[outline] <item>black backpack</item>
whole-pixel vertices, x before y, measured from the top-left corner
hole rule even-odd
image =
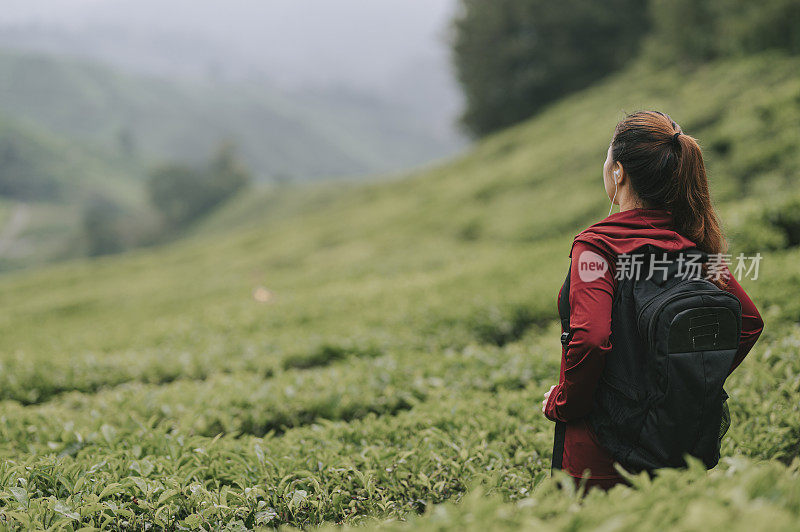
[[[726,401],[728,397],[723,388],[738,348],[741,331],[741,304],[738,298],[707,280],[697,266],[708,261],[708,255],[698,250],[666,253],[648,245],[629,255],[640,258],[640,274],[618,280],[612,305],[611,346],[587,422],[599,441],[626,470],[634,472],[654,470],[665,467],[686,467],[685,454],[701,459],[709,470],[718,463],[721,440],[730,423]],[[566,347],[571,339],[569,299],[569,271],[561,293],[559,312],[563,327],[562,344]],[[553,469],[561,468],[565,423],[557,422],[553,456]]]

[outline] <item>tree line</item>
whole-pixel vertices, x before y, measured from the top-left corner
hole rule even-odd
[[[600,2],[593,0],[460,0],[458,13],[452,24],[451,41],[453,64],[467,101],[460,121],[465,130],[474,136],[480,137],[522,121],[564,95],[584,88],[635,59],[649,61],[655,65],[693,67],[719,58],[750,54],[769,49],[780,49],[793,54],[800,53],[800,2],[795,0],[607,0]]]
[[[118,252],[125,248],[162,242],[174,237],[252,182],[251,172],[240,162],[233,144],[223,143],[205,164],[195,166],[183,163],[168,163],[157,166],[150,173],[146,183],[147,194],[160,219],[155,221],[126,217],[118,205],[106,198],[100,197],[92,199],[85,208],[83,220],[89,255],[100,255]]]

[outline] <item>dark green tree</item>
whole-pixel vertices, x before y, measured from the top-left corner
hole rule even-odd
[[[151,172],[148,184],[148,189],[151,200],[169,226],[176,227],[183,225],[196,217],[211,205],[203,179],[202,173],[191,167],[179,164],[167,164],[158,167]]]
[[[239,159],[234,145],[228,142],[222,144],[209,162],[206,171],[210,189],[210,193],[214,196],[224,199],[235,193],[239,190],[249,185],[251,181],[251,176]]]
[[[652,61],[661,64],[676,63],[691,66],[722,57],[750,54],[769,49],[781,49],[794,54],[800,53],[800,0],[762,0],[758,2],[747,0],[650,0],[653,33],[647,44],[647,54]]]
[[[601,77],[621,67],[638,52],[638,45],[648,28],[647,4],[642,0],[608,0],[601,2],[594,0],[460,0],[460,10],[453,23],[452,52],[456,73],[466,97],[466,108],[462,116],[462,125],[473,134],[479,136],[504,128],[531,116],[548,103],[570,92],[586,87]]]
[[[153,170],[148,181],[148,189],[151,200],[162,215],[167,225],[174,229],[184,226],[205,214],[251,182],[251,175],[240,162],[232,145],[226,143],[221,146],[205,167],[197,168],[181,164],[167,164]]]
[[[86,237],[89,256],[95,256],[116,253],[124,249],[125,245],[123,241],[119,224],[121,213],[119,206],[105,197],[96,196],[89,201],[84,210],[83,217],[84,232]]]

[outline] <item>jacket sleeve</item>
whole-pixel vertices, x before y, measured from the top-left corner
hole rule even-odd
[[[562,381],[552,390],[545,408],[545,416],[550,419],[567,422],[585,416],[591,410],[594,393],[605,365],[605,358],[610,349],[612,299],[615,289],[614,264],[595,247],[578,240],[573,246],[570,274],[570,290],[568,295],[570,304],[570,324],[573,335],[564,352],[564,368]],[[580,271],[581,265],[590,261],[605,261],[605,273],[595,274],[590,270]]]
[[[764,323],[757,309],[752,301],[745,292],[734,276],[728,271],[726,291],[730,292],[738,298],[742,306],[742,327],[739,345],[737,352],[729,372],[729,374],[742,362],[757,340],[762,332]]]

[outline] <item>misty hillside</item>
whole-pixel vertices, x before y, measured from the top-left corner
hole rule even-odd
[[[153,169],[165,163],[202,166],[223,143],[231,143],[245,169],[258,181],[304,181],[329,178],[385,174],[431,161],[456,150],[461,142],[400,106],[391,107],[380,100],[344,90],[309,90],[288,94],[265,88],[259,83],[222,84],[179,82],[150,76],[127,74],[94,63],[33,53],[0,51],[0,204],[7,217],[0,212],[0,223],[8,224],[0,234],[0,272],[85,255],[93,245],[87,241],[86,224],[94,209],[109,219],[121,220],[110,249],[120,249],[167,238],[146,191],[146,179]]]
[[[147,212],[142,184],[145,170],[139,161],[87,144],[66,136],[55,135],[42,128],[24,123],[0,113],[0,225],[0,270],[36,265],[55,260],[78,256],[84,254],[84,243],[81,237],[82,207],[98,200],[113,201],[121,213]]]
[[[385,173],[420,164],[453,152],[458,146],[458,142],[429,128],[401,107],[389,105],[377,99],[344,91],[328,91],[306,94],[281,92],[258,83],[190,83],[122,73],[106,67],[86,62],[30,53],[5,51],[0,57],[0,112],[53,134],[82,140],[115,154],[137,157],[146,161],[179,160],[200,161],[222,141],[231,141],[238,147],[246,164],[262,179],[274,178],[303,180],[330,177]]]
[[[141,168],[137,163],[113,152],[94,147],[68,136],[55,135],[44,128],[10,117],[5,113],[0,113],[0,166],[2,170],[0,177],[0,195],[8,200],[27,201],[45,200],[56,203],[78,201],[96,195],[108,195],[117,197],[122,201],[136,201],[130,194],[136,186],[135,181],[141,180]]]

